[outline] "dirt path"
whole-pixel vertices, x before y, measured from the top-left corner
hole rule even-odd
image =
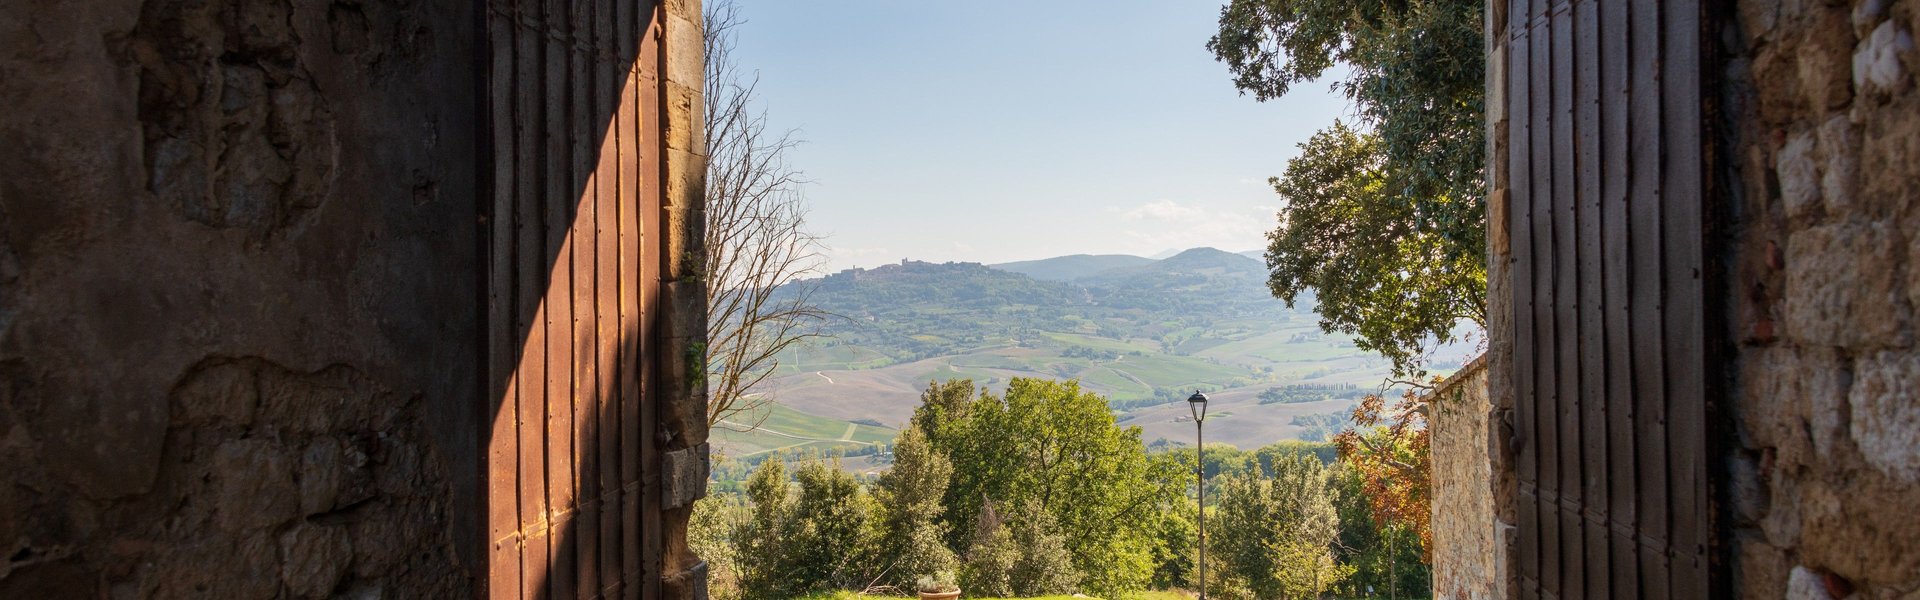
[[[840,439],[844,441],[853,441],[853,436],[859,425],[854,423],[849,423],[847,428]]]
[[[821,371],[816,371],[815,374],[826,380],[830,385],[835,383],[831,377],[827,376]]]

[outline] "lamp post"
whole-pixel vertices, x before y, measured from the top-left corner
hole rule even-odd
[[[1204,463],[1204,442],[1203,423],[1206,413],[1208,397],[1197,390],[1188,400],[1196,425],[1196,468],[1198,500],[1199,581],[1198,583],[1200,600],[1206,600],[1205,582],[1206,570],[1205,560],[1206,550],[1204,519],[1204,488],[1205,484]]]

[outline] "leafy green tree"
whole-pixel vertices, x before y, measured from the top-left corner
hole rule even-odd
[[[1022,552],[1010,528],[1006,527],[989,505],[984,507],[975,527],[960,577],[960,585],[969,595],[977,597],[1001,597],[1014,595],[1012,572],[1021,559]]]
[[[1308,141],[1273,185],[1286,202],[1266,252],[1271,293],[1291,304],[1306,290],[1314,290],[1323,329],[1357,335],[1356,345],[1389,358],[1400,375],[1418,374],[1425,347],[1454,340],[1454,327],[1462,318],[1484,324],[1485,265],[1482,2],[1478,0],[1231,0],[1221,11],[1218,33],[1206,45],[1233,73],[1236,87],[1262,101],[1284,96],[1295,85],[1318,79],[1336,64],[1348,65],[1347,78],[1333,85],[1350,100],[1364,129],[1337,122]]]
[[[750,505],[749,518],[739,526],[733,536],[734,552],[740,566],[739,581],[742,597],[751,600],[793,597],[804,591],[790,571],[789,549],[784,538],[790,527],[791,502],[787,473],[781,460],[766,460],[749,476],[746,486],[747,499]]]
[[[1331,548],[1340,528],[1324,465],[1310,456],[1294,455],[1277,461],[1271,478],[1255,473],[1228,476],[1221,486],[1213,548],[1219,558],[1209,555],[1209,565],[1222,571],[1224,585],[1231,589],[1235,581],[1244,582],[1247,591],[1259,598],[1315,598],[1338,582],[1348,570],[1336,562]]]
[[[1335,503],[1340,522],[1340,532],[1335,547],[1335,557],[1339,563],[1353,567],[1353,574],[1334,587],[1333,592],[1339,597],[1386,596],[1402,595],[1410,597],[1424,596],[1431,588],[1431,567],[1425,564],[1418,533],[1404,526],[1385,526],[1375,521],[1372,508],[1366,495],[1364,478],[1350,465],[1341,461],[1330,468],[1330,480],[1335,493]]]
[[[974,400],[975,390],[972,380],[956,380],[941,382],[929,382],[927,390],[921,395],[921,405],[914,411],[909,427],[923,432],[928,442],[935,448],[943,451],[951,448],[952,444],[948,432],[967,421],[969,408]]]
[[[875,542],[869,516],[874,508],[853,475],[818,461],[804,464],[796,471],[797,488],[789,483],[781,461],[768,460],[750,476],[747,485],[752,514],[735,538],[742,597],[751,600],[792,598],[827,589],[863,588],[869,580]]]
[[[1080,572],[1076,569],[1066,545],[1066,539],[1052,515],[1030,502],[1017,508],[1012,529],[1014,543],[1022,550],[1022,556],[1014,564],[1010,574],[1010,582],[1015,593],[1025,596],[1055,595],[1072,593],[1081,579]]]
[[[736,493],[715,493],[696,502],[688,526],[688,546],[709,565],[709,595],[716,600],[734,600],[740,597],[740,561],[733,536],[748,522],[749,510],[742,496]]]
[[[1144,588],[1153,575],[1156,516],[1171,499],[1177,498],[1186,479],[1159,475],[1148,462],[1138,427],[1119,428],[1104,398],[1080,390],[1077,383],[1014,378],[1002,398],[984,392],[957,406],[922,405],[915,422],[938,421],[937,432],[928,439],[954,462],[954,478],[945,500],[950,520],[961,523],[978,522],[987,498],[1017,507],[1029,502],[1057,521],[1076,569],[1084,576],[1080,586],[1089,592],[1112,597]],[[948,397],[929,395],[930,400],[945,401]],[[970,540],[953,539],[955,547]]]
[[[870,581],[871,553],[874,543],[869,517],[872,512],[871,500],[851,474],[822,462],[808,462],[795,472],[799,487],[785,541],[791,548],[792,576],[807,584],[810,589],[861,589]]]
[[[918,427],[909,427],[901,432],[894,443],[894,462],[892,468],[880,477],[875,495],[881,534],[879,558],[888,563],[881,581],[906,590],[919,578],[953,570],[957,565],[955,554],[946,544],[948,525],[943,519],[945,510],[942,502],[952,474],[951,462],[932,448]]]
[[[1192,586],[1197,548],[1197,530],[1196,521],[1198,506],[1190,491],[1183,486],[1179,497],[1164,498],[1153,528],[1153,534],[1158,541],[1154,546],[1154,570],[1149,587],[1160,589]],[[1193,477],[1192,452],[1176,450],[1151,454],[1149,458],[1157,478],[1175,480]]]

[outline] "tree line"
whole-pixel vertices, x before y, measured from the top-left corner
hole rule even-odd
[[[1407,528],[1377,525],[1361,474],[1337,459],[1331,445],[1291,442],[1250,451],[1210,445],[1197,459],[1192,449],[1142,444],[1140,428],[1118,426],[1104,398],[1081,390],[1076,382],[1017,378],[998,396],[963,379],[928,385],[910,422],[893,443],[893,467],[869,485],[827,460],[760,462],[739,494],[717,494],[697,505],[689,536],[695,550],[713,566],[713,597],[748,600],[797,597],[834,590],[911,592],[922,578],[955,579],[969,597],[1083,593],[1115,599],[1148,589],[1195,589],[1198,506],[1193,497],[1196,467],[1205,464],[1208,475],[1208,596],[1223,598],[1303,598],[1394,589],[1412,598],[1428,591],[1418,535]]]

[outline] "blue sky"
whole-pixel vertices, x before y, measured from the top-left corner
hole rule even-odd
[[[743,68],[759,71],[761,102],[774,129],[794,129],[804,143],[792,152],[793,165],[806,172],[813,229],[827,237],[831,270],[902,260],[1003,262],[1079,253],[1153,254],[1168,249],[1209,245],[1234,252],[1262,247],[1280,201],[1267,184],[1310,134],[1346,114],[1346,104],[1323,82],[1299,86],[1291,96],[1263,104],[1237,94],[1226,70],[1203,46],[1215,30],[1220,0],[1142,0],[995,2],[737,0],[747,21],[739,30],[737,56]]]

